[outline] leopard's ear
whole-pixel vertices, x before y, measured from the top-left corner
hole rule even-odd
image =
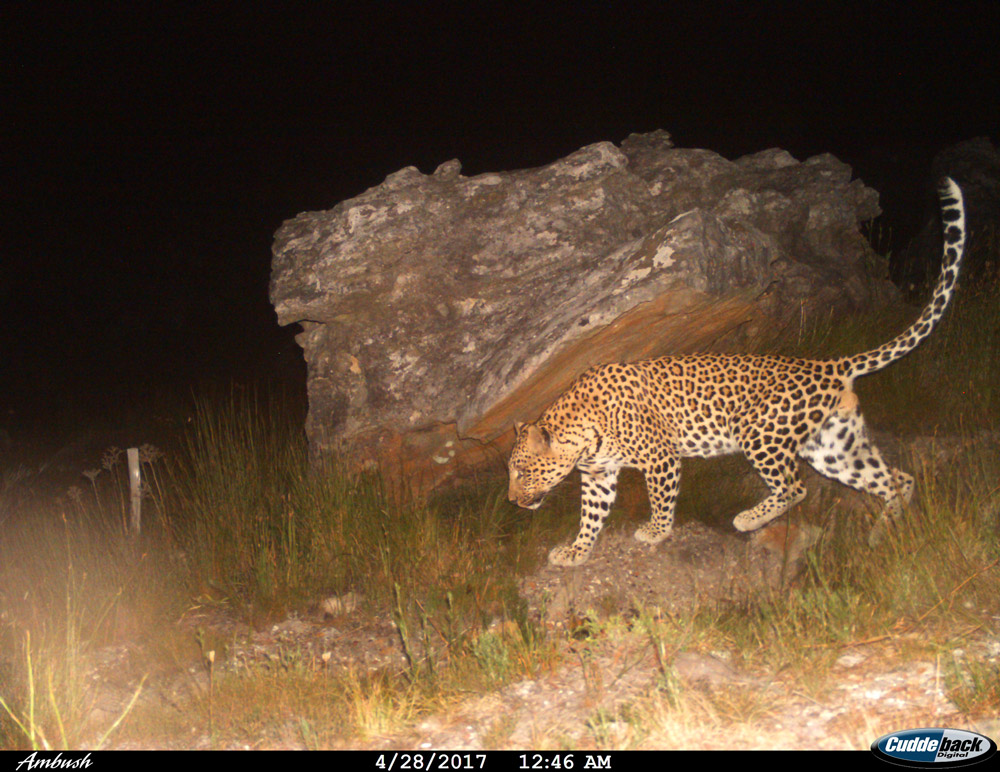
[[[515,421],[514,426],[516,436],[521,434],[522,430],[526,423],[518,421]]]
[[[527,439],[527,445],[529,449],[535,452],[549,452],[551,444],[551,436],[549,431],[545,428],[536,424],[528,424],[525,428]]]

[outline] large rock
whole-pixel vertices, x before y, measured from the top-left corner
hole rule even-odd
[[[598,363],[728,347],[818,309],[824,313],[861,306],[883,282],[870,280],[863,267],[873,256],[857,225],[879,214],[876,192],[851,179],[851,168],[826,154],[801,163],[779,149],[729,161],[708,150],[676,149],[663,131],[631,136],[619,148],[607,141],[588,146],[543,168],[463,177],[457,160],[445,163],[429,176],[410,166],[389,176],[385,182],[327,211],[303,213],[284,223],[275,236],[271,297],[281,324],[301,323],[299,341],[308,364],[308,438],[317,457],[338,450],[359,461],[378,460],[421,490],[467,468],[501,463],[508,430],[515,419],[532,419],[585,368]]]

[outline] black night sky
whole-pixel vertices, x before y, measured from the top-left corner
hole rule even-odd
[[[190,390],[202,381],[294,376],[294,330],[279,330],[267,298],[271,237],[282,221],[304,210],[329,208],[409,164],[428,173],[445,160],[459,158],[467,175],[546,164],[586,144],[659,128],[669,130],[678,146],[711,148],[729,158],[778,145],[801,159],[820,152],[833,152],[879,193],[898,244],[919,226],[932,156],[952,143],[982,135],[1000,140],[1000,2],[800,3],[579,2],[572,4],[369,2],[303,4],[7,2],[0,11],[0,175],[2,251],[0,255],[0,409],[33,421],[54,405],[122,402],[160,389]]]

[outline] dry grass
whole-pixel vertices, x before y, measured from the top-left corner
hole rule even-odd
[[[460,699],[559,668],[567,634],[530,617],[516,591],[517,576],[533,569],[539,553],[574,529],[576,498],[568,493],[547,510],[528,517],[504,502],[502,481],[418,506],[389,494],[376,477],[310,469],[302,432],[277,405],[250,398],[202,404],[180,454],[145,460],[150,487],[143,536],[133,540],[123,529],[127,497],[117,457],[57,500],[36,493],[31,471],[11,466],[0,484],[0,646],[0,743],[4,747],[76,747],[129,740],[185,748],[193,729],[210,737],[212,746],[335,748],[378,745],[432,714],[447,714]],[[702,607],[683,617],[649,621],[643,634],[664,657],[680,648],[724,652],[742,669],[794,679],[805,698],[822,697],[835,659],[848,647],[891,642],[900,657],[930,656],[970,633],[995,635],[1000,611],[1000,461],[981,431],[995,432],[1000,411],[997,288],[964,287],[938,332],[909,358],[862,384],[862,397],[870,423],[900,432],[967,432],[968,446],[942,470],[911,458],[919,486],[905,521],[878,550],[868,550],[858,521],[839,521],[810,554],[805,578],[790,590],[763,593],[738,607]],[[179,643],[173,621],[191,605],[223,602],[250,620],[266,619],[319,598],[359,590],[371,608],[390,611],[409,654],[409,667],[400,673],[336,672],[293,650],[271,665],[223,667],[226,640]],[[707,693],[682,687],[664,667],[658,687],[622,711],[593,711],[586,724],[594,747],[773,747],[758,729],[774,722],[773,696],[736,687]],[[95,721],[88,667],[93,651],[122,641],[140,641],[163,658],[148,668],[203,666],[206,651],[217,651],[208,688],[176,709],[141,704]],[[947,672],[953,699],[969,714],[997,714],[1000,691],[995,664],[967,659]],[[852,352],[881,341],[894,324],[868,320],[813,332],[794,345],[802,355]],[[862,747],[882,731],[877,718],[858,715],[830,742],[837,747]],[[724,464],[696,469],[694,489],[737,500],[746,493],[727,488]],[[622,620],[599,618],[602,637],[635,635]],[[513,729],[497,719],[487,741],[503,746]],[[556,748],[570,741],[560,733],[534,738],[539,745]]]

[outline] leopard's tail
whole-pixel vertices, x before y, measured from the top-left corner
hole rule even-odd
[[[906,355],[928,337],[947,307],[954,291],[964,248],[965,234],[965,213],[961,189],[951,178],[944,178],[938,188],[941,203],[944,243],[941,272],[930,301],[916,321],[902,333],[887,343],[875,349],[841,360],[841,372],[845,372],[853,378],[878,371]]]

